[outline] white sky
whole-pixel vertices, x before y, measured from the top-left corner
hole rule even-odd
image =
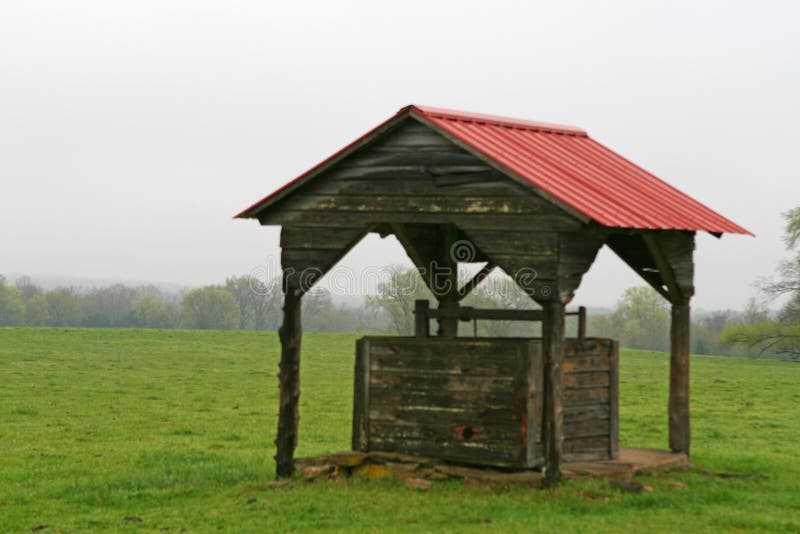
[[[109,1],[0,0],[0,272],[150,280],[194,285],[222,281],[226,275],[249,272],[278,254],[278,231],[250,221],[233,221],[230,217],[408,104],[414,103],[579,125],[597,139],[757,234],[757,238],[703,236],[698,240],[695,306],[707,308],[741,307],[754,292],[753,279],[769,272],[783,255],[781,212],[800,204],[800,151],[796,148],[800,87],[800,4],[789,2],[395,2],[307,2]],[[625,287],[640,282],[613,254],[604,252],[583,282],[576,304],[611,305]],[[351,269],[404,261],[397,243],[375,239],[364,242],[343,261]]]

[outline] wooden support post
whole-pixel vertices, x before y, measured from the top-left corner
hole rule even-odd
[[[689,454],[690,449],[689,393],[690,385],[689,360],[690,346],[690,307],[688,302],[681,302],[672,304],[670,336],[670,384],[668,410],[669,418],[669,447],[674,452],[681,452]]]
[[[356,344],[356,358],[354,376],[354,392],[352,434],[352,450],[365,452],[369,451],[369,416],[370,368],[370,339],[365,337],[358,340]]]
[[[392,224],[393,231],[415,265],[429,288],[438,302],[438,308],[448,313],[438,319],[439,326],[437,336],[452,338],[457,337],[459,301],[460,297],[458,283],[458,230],[453,224]]]
[[[439,319],[438,337],[453,338],[457,337],[459,322],[457,318],[460,298],[458,283],[458,252],[453,248],[457,246],[458,232],[454,225],[441,225],[439,229],[439,246],[436,270],[437,283],[440,292],[436,295],[438,302],[438,307],[445,312],[447,316]]]
[[[298,424],[299,420],[298,403],[300,392],[299,370],[300,366],[300,352],[302,332],[301,321],[301,301],[302,293],[298,288],[287,287],[284,297],[283,316],[283,323],[279,330],[279,336],[281,344],[281,357],[279,369],[279,415],[277,436],[275,442],[277,449],[275,457],[276,463],[276,474],[278,478],[291,476],[295,469],[294,460],[294,452],[297,444]]]
[[[564,343],[565,308],[563,302],[542,302],[544,315],[543,319],[542,342],[544,361],[544,397],[543,430],[544,457],[545,461],[542,483],[543,487],[551,487],[561,480],[561,463],[563,440],[563,371],[562,364]]]
[[[586,336],[586,321],[587,317],[586,312],[586,307],[580,306],[578,310],[578,329],[577,336],[579,340],[583,340]]]
[[[457,337],[458,327],[458,314],[459,306],[457,296],[452,294],[446,294],[439,297],[439,309],[445,312],[445,316],[438,319],[439,327],[437,333],[438,336],[446,338],[453,338]]]
[[[429,305],[429,301],[425,299],[415,300],[415,308],[414,312],[415,316],[415,337],[430,337]]]

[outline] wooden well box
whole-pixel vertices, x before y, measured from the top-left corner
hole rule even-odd
[[[541,340],[528,338],[461,338],[451,339],[368,336],[357,341],[353,433],[353,450],[399,452],[469,464],[518,468],[531,468],[544,464],[541,430],[543,369]],[[618,351],[616,341],[598,338],[569,339],[565,341],[564,370],[564,460],[595,460],[616,458],[618,438]]]

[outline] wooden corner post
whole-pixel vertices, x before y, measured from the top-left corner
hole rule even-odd
[[[558,301],[542,302],[543,312],[542,341],[544,360],[544,411],[543,416],[544,474],[542,481],[543,487],[551,487],[561,480],[561,463],[564,434],[563,429],[563,370],[562,366],[564,343],[565,305]]]
[[[281,357],[279,367],[279,414],[277,436],[275,442],[277,449],[275,457],[276,465],[276,476],[279,478],[291,476],[295,469],[294,460],[294,453],[297,443],[299,415],[298,408],[298,403],[300,392],[300,353],[302,332],[301,321],[301,303],[302,291],[297,288],[287,287],[284,295],[283,322],[279,330],[279,336],[281,344]]]
[[[690,306],[688,302],[672,303],[670,335],[670,377],[668,410],[669,426],[669,447],[674,452],[690,453],[690,417],[689,402],[690,380],[689,364],[690,344]]]
[[[662,284],[661,293],[671,302],[670,347],[670,374],[668,412],[669,446],[672,451],[690,454],[690,411],[689,402],[690,380],[690,300],[694,292],[693,281],[694,268],[693,264],[694,232],[647,232],[642,234],[642,238],[649,252]]]

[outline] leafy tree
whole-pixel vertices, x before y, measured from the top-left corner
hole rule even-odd
[[[13,286],[9,286],[5,284],[5,278],[0,275],[0,326],[19,325],[24,324],[24,306],[19,289]]]
[[[82,296],[82,306],[85,316],[84,325],[95,327],[116,327],[133,326],[132,307],[134,301],[139,297],[140,291],[122,284],[115,284],[108,287],[92,289]]]
[[[587,329],[594,334],[606,337],[617,338],[623,346],[631,348],[667,351],[669,347],[669,317],[666,301],[651,288],[647,286],[637,286],[626,289],[618,302],[615,311],[609,315],[590,317]]]
[[[777,269],[778,278],[764,280],[759,284],[765,295],[772,300],[783,297],[788,299],[776,318],[771,319],[764,313],[757,314],[746,323],[733,326],[725,330],[720,337],[720,343],[730,346],[744,346],[757,350],[761,355],[770,353],[792,359],[800,359],[800,206],[783,214],[786,222],[784,238],[788,251],[795,253],[794,257],[783,261]]]
[[[83,314],[80,300],[74,290],[65,288],[58,288],[47,293],[46,298],[49,317],[49,324],[53,326],[77,326],[81,324]]]
[[[181,305],[181,327],[193,329],[239,329],[241,320],[241,312],[234,296],[230,292],[211,286],[190,291],[183,299]]]
[[[49,311],[47,298],[43,293],[32,298],[25,303],[25,324],[29,326],[44,326],[49,324]]]
[[[414,330],[414,317],[413,313],[415,300],[422,299],[432,299],[432,295],[416,269],[405,269],[401,266],[396,265],[389,268],[387,272],[388,277],[377,285],[377,295],[368,297],[367,306],[374,311],[384,313],[388,319],[385,330],[389,332],[404,335],[411,335]]]
[[[167,303],[163,298],[156,297],[149,295],[145,295],[134,302],[131,307],[134,322],[136,326],[144,328],[169,328],[173,326],[172,316]]]
[[[281,307],[282,299],[280,278],[265,282],[256,277],[248,275],[230,277],[226,280],[225,289],[233,295],[239,306],[241,318],[241,328],[254,330],[277,329],[281,320]]]
[[[16,280],[15,285],[19,290],[23,301],[27,302],[36,297],[44,294],[44,290],[33,283],[30,277],[26,276],[21,276]]]

